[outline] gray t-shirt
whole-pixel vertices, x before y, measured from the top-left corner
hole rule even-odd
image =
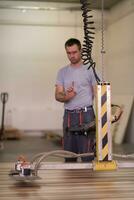
[[[95,76],[94,76],[92,68],[91,67],[88,71],[87,68],[87,66],[83,65],[82,65],[79,67],[73,67],[69,65],[67,65],[59,70],[58,75],[57,73],[56,85],[62,85],[66,91],[67,88],[72,86],[72,82],[74,82],[74,88],[76,92],[76,96],[69,101],[64,103],[64,105],[65,109],[69,109],[70,110],[83,108],[87,106],[89,106],[93,104],[93,86],[97,85],[96,84]]]

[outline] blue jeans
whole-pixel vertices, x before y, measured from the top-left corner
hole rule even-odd
[[[87,153],[87,152],[94,153],[95,139],[95,131],[87,131],[86,133],[82,132],[70,132],[69,130],[69,126],[72,127],[80,126],[80,124],[85,123],[85,124],[91,122],[95,120],[95,116],[94,112],[93,107],[89,107],[91,108],[86,111],[76,112],[70,112],[65,110],[63,120],[63,133],[64,135],[63,140],[63,144],[64,150],[70,151],[78,154]],[[94,156],[88,156],[84,157],[80,157],[83,162],[87,162],[93,160],[94,158]],[[68,162],[76,162],[77,160],[77,158],[65,158],[65,161]]]

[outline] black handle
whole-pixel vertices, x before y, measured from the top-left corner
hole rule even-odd
[[[1,92],[1,101],[3,105],[2,106],[2,114],[1,125],[0,136],[0,140],[2,140],[4,135],[4,122],[5,108],[5,104],[8,100],[8,93],[7,92],[3,92],[2,94]]]
[[[1,100],[4,105],[8,100],[8,93],[7,92],[3,92],[2,94],[1,92]]]

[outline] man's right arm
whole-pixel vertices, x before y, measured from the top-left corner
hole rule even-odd
[[[71,99],[76,95],[76,92],[73,90],[75,89],[73,89],[69,91],[65,92],[64,87],[60,85],[56,85],[55,94],[55,99],[60,102],[64,102],[62,103],[67,102]]]
[[[63,87],[64,86],[56,85],[55,92],[55,99],[60,102],[65,102],[66,101],[65,98],[66,95]]]

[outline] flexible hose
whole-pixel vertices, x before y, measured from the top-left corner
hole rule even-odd
[[[92,11],[88,8],[90,5],[87,1],[88,0],[80,0],[81,5],[82,3],[81,10],[83,11],[82,14],[84,26],[84,38],[82,52],[82,57],[84,65],[89,65],[88,69],[90,69],[92,67],[95,78],[98,84],[100,81],[100,79],[97,74],[95,70],[95,66],[96,64],[93,60],[91,55],[92,51],[92,47],[94,36],[92,36],[96,33],[94,31],[95,27],[93,26],[94,24],[95,23],[91,20],[93,16],[89,13]]]
[[[74,158],[83,157],[90,156],[94,156],[94,153],[89,152],[81,154],[77,154],[73,152],[62,150],[54,150],[56,151],[46,152],[45,152],[38,154],[35,156],[34,157],[31,162],[31,163],[33,166],[33,170],[36,176],[37,176],[37,172],[40,167],[40,163],[46,159],[47,157],[54,156],[63,158],[67,158],[69,157]]]

